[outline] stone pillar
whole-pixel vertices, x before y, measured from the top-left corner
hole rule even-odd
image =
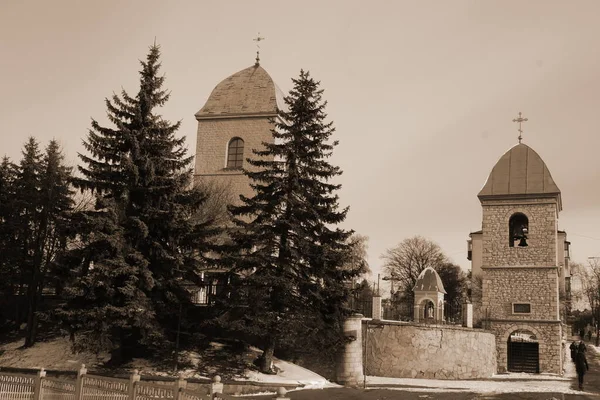
[[[413,320],[416,324],[417,323],[420,321],[421,315],[421,310],[419,306],[420,305],[415,304],[414,307],[414,315]]]
[[[372,319],[377,320],[381,320],[382,318],[382,300],[381,296],[374,296],[372,299]]]
[[[464,327],[473,328],[473,304],[469,303],[464,303],[462,307],[463,325]]]
[[[343,329],[345,337],[351,340],[345,346],[340,356],[336,370],[337,379],[338,383],[348,386],[358,386],[363,383],[364,378],[363,369],[363,351],[362,328],[362,320],[363,316],[360,314],[352,314],[344,323]]]

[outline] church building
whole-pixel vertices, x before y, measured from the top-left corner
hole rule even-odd
[[[257,53],[256,63],[228,77],[216,85],[204,105],[195,115],[198,122],[194,180],[195,185],[207,185],[220,193],[227,192],[226,198],[234,204],[239,204],[240,195],[250,197],[254,194],[248,177],[244,175],[242,168],[249,169],[253,168],[247,163],[246,158],[258,158],[252,150],[264,150],[263,142],[273,143],[272,131],[274,127],[273,120],[277,118],[277,109],[285,109],[284,96],[271,77],[260,65]],[[224,269],[212,268],[201,272],[200,281],[187,288],[191,293],[193,302],[198,305],[211,305],[226,287],[229,281]],[[223,210],[227,205],[227,201],[220,202],[215,206]]]
[[[502,156],[493,168],[485,184],[478,195],[482,208],[482,230],[470,234],[468,259],[472,261],[472,297],[476,320],[483,328],[493,331],[496,337],[498,372],[562,373],[565,301],[569,296],[569,245],[565,232],[558,229],[558,219],[562,206],[561,193],[542,158],[519,138],[519,142]]]
[[[258,56],[255,64],[226,78],[215,87],[204,105],[195,115],[198,123],[194,182],[199,183],[206,179],[228,186],[232,192],[234,200],[239,200],[239,194],[249,197],[253,194],[248,179],[242,172],[242,168],[250,168],[245,159],[258,157],[251,151],[263,149],[262,142],[273,142],[271,131],[273,124],[269,121],[277,116],[277,108],[284,109],[283,94],[266,71],[260,67]]]

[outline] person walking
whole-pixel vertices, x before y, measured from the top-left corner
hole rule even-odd
[[[579,390],[583,390],[584,374],[589,370],[589,366],[585,354],[586,348],[585,343],[581,342],[578,347],[578,348],[575,360],[576,371],[578,376]]]
[[[577,341],[573,341],[569,347],[570,351],[571,358],[573,362],[575,362],[578,348],[578,344]]]

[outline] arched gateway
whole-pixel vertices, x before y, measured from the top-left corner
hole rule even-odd
[[[529,331],[523,330],[518,330],[513,332],[508,336],[507,345],[507,371],[512,372],[539,373],[539,342],[535,334]]]

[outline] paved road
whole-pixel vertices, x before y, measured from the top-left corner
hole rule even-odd
[[[547,400],[551,399],[562,400],[600,400],[600,354],[592,352],[591,348],[588,352],[589,371],[585,376],[584,386],[585,392],[574,394],[550,393],[521,393],[481,394],[455,391],[449,392],[410,391],[400,388],[396,390],[384,389],[351,389],[347,388],[297,391],[288,393],[287,397],[293,400],[409,400],[437,399],[442,400],[471,400],[475,399],[490,400]],[[275,399],[274,395],[262,396],[245,397],[246,399],[265,400]],[[577,378],[573,378],[571,385],[572,390],[578,390]]]

